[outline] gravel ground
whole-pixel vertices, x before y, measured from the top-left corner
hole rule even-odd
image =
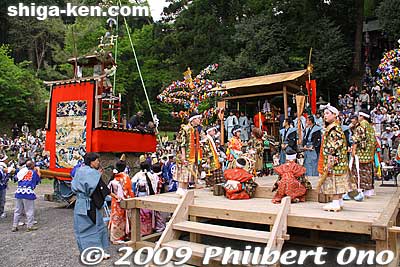
[[[84,266],[79,259],[79,253],[73,231],[73,209],[68,209],[64,208],[63,204],[44,201],[44,194],[53,192],[53,188],[52,184],[40,184],[35,191],[37,195],[37,199],[35,202],[35,218],[38,222],[38,231],[26,232],[26,226],[19,226],[19,231],[15,232],[11,232],[14,206],[15,205],[14,194],[16,187],[12,182],[7,191],[6,208],[7,218],[0,220],[1,245],[0,248],[0,266],[39,267]],[[110,252],[112,256],[111,260],[106,261],[96,266],[113,266],[112,262],[119,258],[117,253],[118,247],[111,245]]]
[[[7,218],[0,220],[0,229],[2,245],[0,247],[0,266],[35,267],[59,267],[66,266],[71,267],[80,266],[84,266],[80,261],[80,256],[73,232],[73,209],[66,209],[63,204],[44,201],[44,194],[53,192],[52,184],[42,184],[35,190],[37,195],[35,218],[38,222],[37,226],[40,228],[36,231],[26,232],[26,226],[20,226],[18,232],[11,232],[12,224],[13,211],[15,203],[14,198],[14,194],[16,187],[13,183],[10,183],[10,187],[7,192],[6,210]],[[111,245],[110,249],[111,259],[96,265],[101,267],[112,266],[116,266],[114,263],[122,257],[118,253],[119,246]],[[324,259],[327,261],[323,266],[331,267],[338,266],[335,260],[336,250],[331,250],[327,249],[329,255]],[[226,239],[214,240],[213,241],[209,238],[204,238],[205,243],[212,243],[218,246],[222,246],[226,245]],[[285,244],[284,251],[291,249],[299,250],[304,249],[316,249],[314,248]],[[232,241],[228,243],[235,248],[235,243],[240,247],[244,245],[238,241]],[[311,261],[306,261],[304,265],[308,267],[317,266]],[[296,263],[288,266],[297,267]],[[355,264],[350,264],[346,266],[355,266]]]

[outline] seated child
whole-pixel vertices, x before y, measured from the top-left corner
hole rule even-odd
[[[311,188],[311,184],[305,177],[306,168],[297,164],[296,161],[296,157],[297,155],[295,151],[291,150],[286,152],[286,162],[279,166],[274,168],[275,173],[276,173],[280,176],[274,185],[273,191],[277,191],[272,201],[272,202],[276,204],[281,202],[282,198],[286,196],[290,196],[292,202],[304,202],[307,190]]]
[[[254,181],[253,175],[249,173],[244,169],[243,169],[247,162],[242,158],[238,158],[236,161],[236,167],[233,169],[228,169],[224,171],[224,176],[226,180],[224,187],[226,193],[226,197],[232,200],[239,199],[249,199],[253,197],[256,189],[257,185]]]

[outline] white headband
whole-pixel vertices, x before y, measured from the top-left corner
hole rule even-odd
[[[363,112],[360,112],[357,114],[367,118],[371,118],[369,117],[371,116]]]
[[[234,134],[239,131],[241,131],[241,128],[239,128],[234,130],[233,129],[233,134]]]
[[[297,154],[294,154],[290,155],[286,155],[286,160],[295,160],[297,158]]]
[[[207,134],[209,131],[216,130],[216,127],[212,127],[206,130]]]
[[[339,113],[338,109],[330,105],[330,103],[326,104],[328,105],[321,105],[321,107],[323,110],[327,109],[336,115],[339,115]]]
[[[198,114],[200,115],[195,115],[189,118],[189,122],[190,122],[195,119],[197,118],[201,119],[202,115]]]
[[[243,168],[246,166],[241,164],[240,164],[237,160],[236,163],[236,167]]]

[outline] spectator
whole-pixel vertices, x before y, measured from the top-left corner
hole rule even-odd
[[[141,120],[143,116],[143,112],[141,111],[139,111],[129,119],[128,124],[128,128],[133,129],[131,128],[135,128],[139,126],[140,126],[141,122],[142,122]]]
[[[18,231],[18,223],[23,212],[25,212],[27,219],[27,231],[31,231],[39,229],[34,225],[34,201],[36,197],[34,190],[40,182],[40,172],[39,168],[35,167],[33,161],[29,159],[26,163],[24,167],[17,173],[18,182],[18,186],[15,195],[16,201],[16,205],[13,222],[12,232]]]

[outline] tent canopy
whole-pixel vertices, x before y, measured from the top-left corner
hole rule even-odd
[[[300,86],[304,86],[306,80],[308,76],[308,70],[303,70],[281,73],[240,79],[227,81],[224,81],[225,88],[218,88],[213,90],[225,90],[229,92],[230,96],[225,98],[226,100],[233,99],[253,97],[263,96],[268,95],[279,95],[283,94],[283,87],[286,86],[287,88],[287,93],[291,94],[295,94],[300,90]]]

